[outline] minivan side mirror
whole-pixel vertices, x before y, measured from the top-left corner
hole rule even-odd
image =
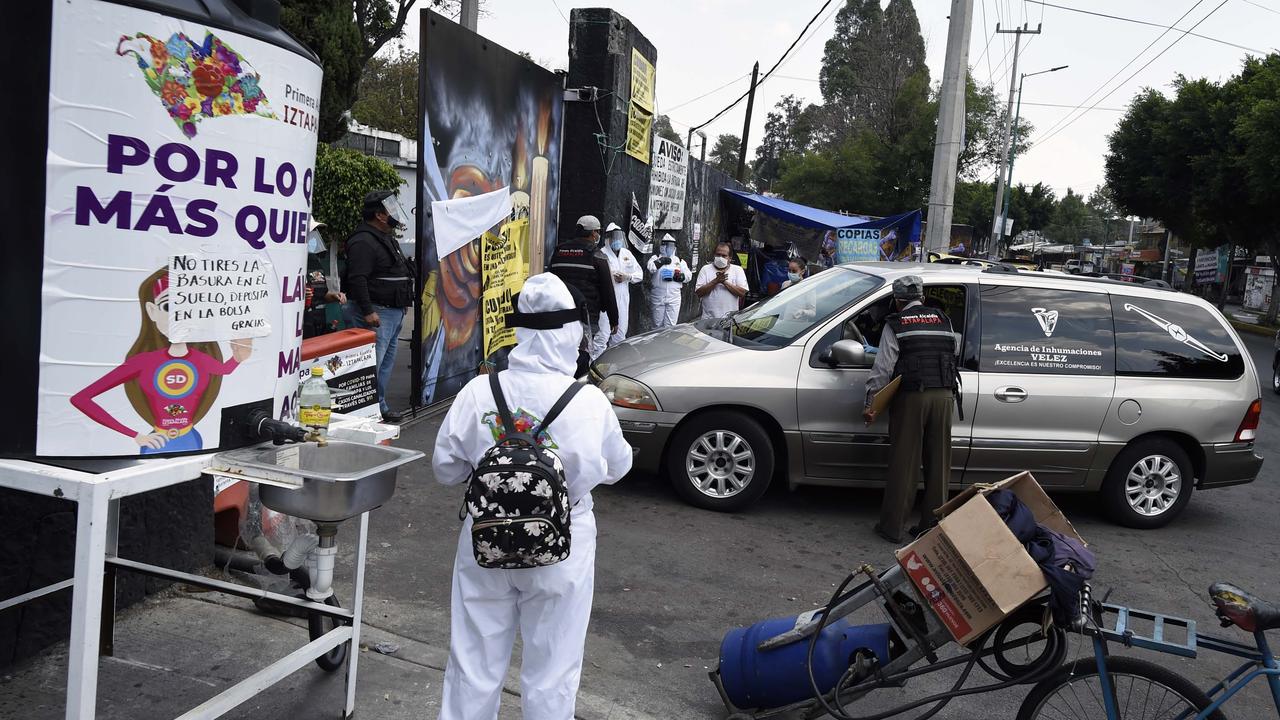
[[[820,354],[818,360],[830,367],[855,368],[870,367],[872,363],[868,359],[864,346],[860,342],[853,340],[838,340]]]

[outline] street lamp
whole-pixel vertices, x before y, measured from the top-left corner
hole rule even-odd
[[[1003,199],[999,230],[1001,239],[1004,237],[1004,228],[1006,228],[1012,188],[1012,179],[1014,160],[1017,154],[1012,150],[1016,147],[1022,92],[1022,85],[1026,78],[1066,69],[1070,65],[1064,65],[1029,74],[1025,73],[1020,75],[1017,96],[1017,107],[1013,124],[1013,139],[1010,144],[1010,150],[1008,164],[1008,177],[1005,184],[1005,193]]]

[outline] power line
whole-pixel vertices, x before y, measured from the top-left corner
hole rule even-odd
[[[1091,11],[1055,4],[1041,0],[1024,0],[1046,7],[1050,7],[1082,14],[1147,26],[1169,29],[1178,29],[1178,28],[1148,21]],[[1187,32],[1192,36],[1236,48],[1263,55],[1268,54],[1264,51],[1241,45],[1228,41],[1197,33]]]
[[[826,0],[823,4],[803,28],[801,32],[768,71],[756,81],[756,86],[762,84],[779,67],[808,31],[813,24],[829,6],[833,0]],[[710,124],[725,114],[743,100],[747,98],[751,91],[750,89],[707,121],[693,128],[693,130],[698,130]]]
[[[1183,33],[1141,67],[1083,112],[1053,132],[1039,140],[1035,145],[1042,144],[1072,124],[1086,113],[1092,110],[1104,101],[1148,67],[1156,60],[1188,35],[1193,30],[1214,14],[1229,1],[1222,0],[1222,2],[1193,25],[1189,31],[1180,31]],[[1201,3],[1197,2],[1197,6]]]
[[[1077,108],[1080,107],[1067,104],[1032,102],[1023,100],[1021,103],[1023,105],[1043,107],[1066,108]],[[1126,112],[1126,108],[1104,107],[1097,107],[1093,109],[1105,111]]]
[[[1042,133],[1041,137],[1052,134],[1078,110],[1091,100],[1117,77],[1136,62],[1171,30],[1171,26],[1162,32],[1128,62],[1094,90],[1072,111],[1067,114],[1048,130]],[[1205,0],[1196,0],[1195,4],[1182,15],[1173,25],[1178,24],[1195,10]],[[1037,144],[1033,140],[1032,145]]]
[[[752,73],[748,72],[727,82],[707,92],[668,108],[668,112],[673,111],[697,101],[732,85],[747,77]]]
[[[560,9],[556,0],[551,0],[552,4],[565,22],[567,23],[571,22],[564,14],[562,10]]]
[[[1250,5],[1257,7],[1266,11],[1280,15],[1280,11],[1271,8],[1260,4],[1251,0],[1242,0]]]
[[[989,51],[991,39],[996,35],[994,31],[988,36],[983,54],[978,59],[979,64],[985,56],[987,59],[988,75],[989,83],[991,83],[993,74],[992,71]],[[986,11],[986,0],[982,0],[981,8],[983,20],[983,27],[987,27],[988,25],[985,13]]]

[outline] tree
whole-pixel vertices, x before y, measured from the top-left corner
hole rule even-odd
[[[386,131],[398,133],[416,141],[419,135],[418,118],[418,89],[419,57],[416,52],[402,52],[393,57],[376,56],[366,65],[359,87],[360,97],[352,108],[352,117],[359,122]]]
[[[1067,192],[1057,204],[1051,222],[1045,229],[1046,236],[1056,242],[1078,244],[1102,227],[1093,216],[1086,205],[1083,197],[1069,188]]]
[[[393,166],[384,160],[349,149],[332,148],[322,143],[317,146],[315,185],[312,207],[313,217],[327,226],[321,231],[327,242],[331,244],[345,239],[362,220],[361,214],[364,195],[375,190],[396,190],[403,181]]]
[[[672,126],[669,116],[662,114],[656,116],[653,125],[653,131],[655,136],[663,138],[683,147],[684,145],[684,139],[676,132]]]
[[[738,136],[730,134],[720,134],[717,138],[708,155],[708,162],[714,167],[731,176],[736,176],[739,159],[741,140]]]
[[[891,0],[883,11],[878,0],[848,0],[835,16],[836,28],[832,38],[826,43],[819,81],[825,103],[832,109],[833,133],[837,142],[845,141],[861,129],[869,129],[884,142],[891,142],[913,125],[912,119],[901,116],[902,107],[898,101],[899,93],[919,85],[908,81],[919,73],[925,73],[924,87],[927,94],[928,82],[924,43],[914,8],[910,0]]]
[[[319,140],[329,144],[340,139],[346,132],[345,114],[358,99],[361,74],[366,64],[391,40],[400,37],[415,0],[281,0],[281,26],[318,55],[324,68],[319,123]],[[447,14],[456,14],[461,0],[425,0],[426,7]]]
[[[784,158],[794,157],[807,149],[808,139],[800,137],[799,128],[804,110],[803,101],[792,95],[785,95],[767,115],[764,130],[764,136],[756,151],[756,157],[752,165],[753,173],[759,183],[766,187],[771,187],[781,175],[781,164]]]

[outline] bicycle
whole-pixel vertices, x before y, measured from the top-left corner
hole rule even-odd
[[[1085,657],[1061,667],[1056,673],[1035,684],[1019,709],[1017,720],[1049,720],[1085,718],[1092,720],[1144,720],[1148,718],[1173,718],[1177,720],[1225,720],[1222,708],[1241,689],[1259,677],[1265,677],[1280,716],[1280,665],[1270,649],[1264,631],[1280,628],[1280,608],[1228,583],[1215,583],[1209,591],[1223,628],[1233,625],[1254,635],[1254,646],[1205,635],[1197,635],[1194,621],[1092,601],[1087,588],[1082,594],[1082,633],[1092,636],[1093,658]],[[1246,659],[1242,666],[1204,692],[1190,680],[1156,663],[1129,657],[1109,657],[1108,641],[1194,659],[1201,649]],[[1154,628],[1150,636],[1138,635],[1131,624],[1135,621],[1152,621]],[[1112,614],[1117,618],[1113,627],[1103,628],[1103,619]],[[1169,638],[1180,629],[1185,632],[1185,643]]]

